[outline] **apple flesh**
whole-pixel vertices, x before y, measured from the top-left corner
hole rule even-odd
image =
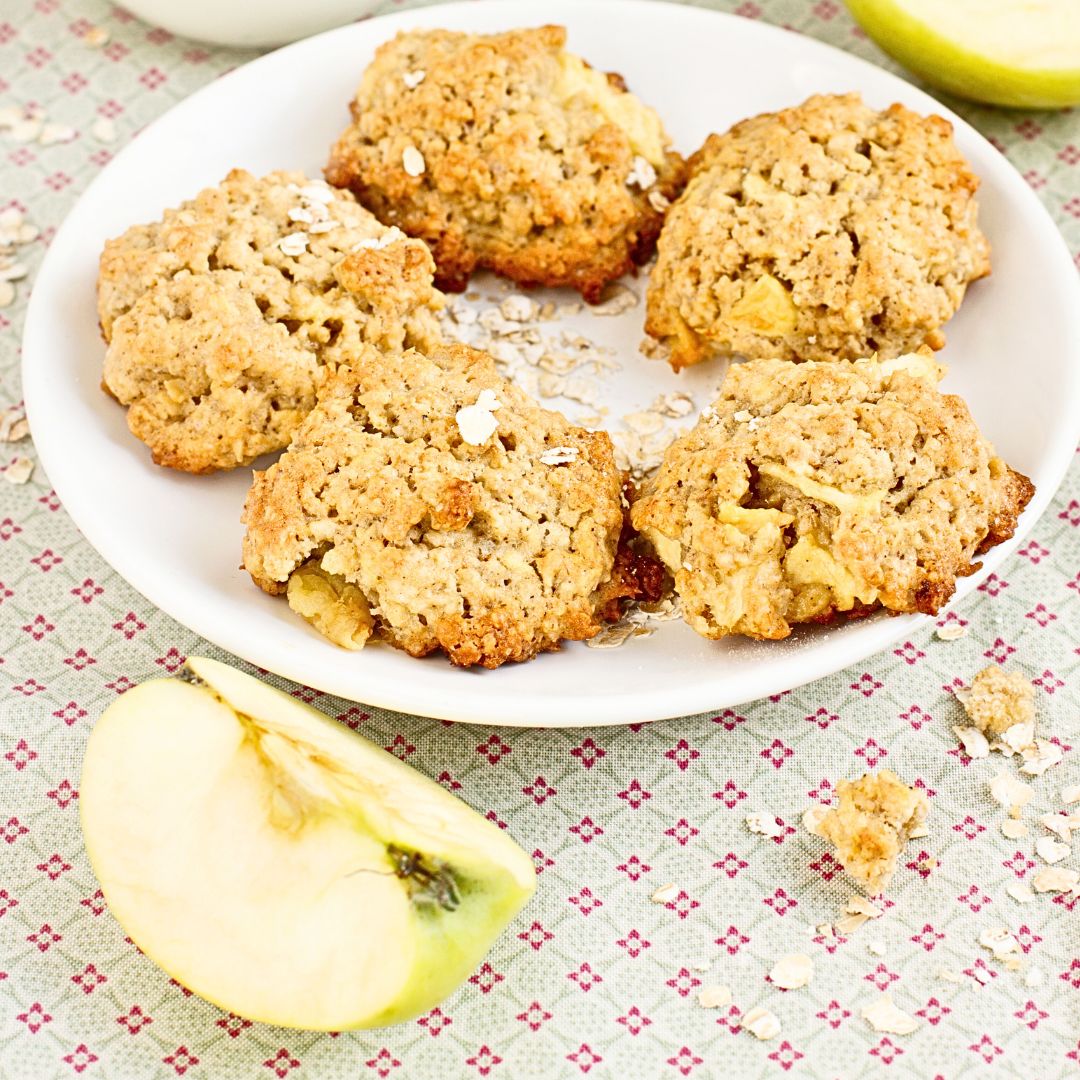
[[[438,785],[362,737],[295,699],[217,661],[192,658],[187,663],[197,682],[160,678],[125,692],[99,719],[88,742],[80,786],[80,805],[86,848],[110,910],[140,949],[183,985],[226,1010],[251,1019],[317,1031],[375,1027],[406,1020],[435,1006],[467,976],[535,889],[533,862],[507,835]]]
[[[1080,103],[1080,2],[1076,0],[845,0],[853,16],[883,50],[931,84],[970,100],[1021,108],[1060,108]]]

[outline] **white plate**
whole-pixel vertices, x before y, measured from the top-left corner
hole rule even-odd
[[[62,225],[37,278],[24,335],[24,385],[35,441],[46,471],[73,520],[104,557],[149,600],[194,631],[259,666],[349,699],[438,718],[515,725],[579,726],[643,721],[717,709],[782,691],[852,664],[925,625],[924,617],[878,618],[831,630],[802,632],[783,643],[707,642],[678,622],[612,651],[573,645],[524,665],[508,665],[494,672],[456,670],[440,657],[419,661],[382,645],[351,654],[328,644],[278,600],[261,593],[237,567],[242,531],[238,517],[249,478],[247,470],[198,479],[155,468],[127,430],[122,411],[98,389],[103,353],[95,316],[96,261],[104,240],[217,182],[237,164],[257,173],[294,166],[318,173],[346,117],[346,104],[375,46],[403,27],[436,26],[486,31],[555,21],[569,26],[571,47],[603,69],[623,72],[633,90],[658,109],[681,150],[690,151],[708,134],[750,114],[798,103],[813,92],[857,90],[881,108],[896,100],[951,117],[959,144],[981,178],[981,221],[993,244],[994,275],[975,286],[948,332],[949,388],[965,395],[978,421],[1008,461],[1034,479],[1038,490],[1015,539],[987,557],[983,573],[960,583],[961,597],[1006,558],[1048,503],[1076,449],[1080,408],[1080,305],[1075,270],[1050,218],[1018,174],[981,136],[925,94],[865,62],[796,34],[704,10],[638,0],[480,0],[401,13],[336,30],[259,59],[202,89],[149,127],[100,174]],[[638,356],[641,308],[614,319],[589,318],[590,332],[620,346],[623,365],[608,402],[615,417],[688,380]],[[703,388],[709,377],[699,370],[688,381]]]

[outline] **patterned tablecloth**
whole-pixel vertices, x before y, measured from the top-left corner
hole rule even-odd
[[[627,728],[517,731],[460,726],[354,706],[300,687],[293,690],[455,791],[535,853],[538,894],[460,991],[417,1021],[374,1033],[312,1034],[251,1024],[190,996],[138,952],[107,913],[81,844],[77,786],[84,742],[98,713],[135,682],[177,670],[189,652],[218,652],[147,604],[81,539],[39,468],[24,487],[0,483],[0,1069],[2,1077],[468,1077],[801,1075],[806,1076],[1064,1076],[1080,1069],[1080,896],[1046,894],[1022,905],[1005,890],[1038,872],[1035,815],[1059,807],[1061,785],[1080,780],[1072,747],[1080,735],[1080,469],[1076,468],[1020,553],[950,616],[969,632],[948,643],[927,630],[869,662],[794,692],[734,710]],[[37,104],[55,125],[53,146],[0,136],[0,208],[17,207],[41,235],[20,249],[30,275],[0,314],[0,406],[19,401],[19,337],[30,281],[53,231],[80,192],[123,142],[176,101],[251,55],[178,41],[97,0],[5,0],[0,10],[0,106]],[[824,938],[813,927],[834,917],[852,891],[823,845],[798,828],[798,814],[810,801],[829,802],[834,778],[891,765],[924,788],[931,806],[930,835],[909,846],[885,916],[846,938]],[[1002,759],[969,761],[950,732],[959,710],[948,689],[992,661],[1021,669],[1034,680],[1043,729],[1066,750],[1064,763],[1037,780],[1030,836],[1007,841],[986,784]],[[1013,161],[1052,212],[1074,253],[1080,251],[1080,122],[1076,113],[1020,114],[955,105]],[[712,1],[715,7],[774,21],[883,62],[835,0]],[[861,1009],[886,991],[920,1022],[912,1035],[881,1034],[860,1017]],[[765,978],[774,960],[793,951],[811,955],[816,973],[806,989],[782,992]],[[1018,943],[1019,970],[1011,970],[977,943],[981,932],[1008,926]],[[775,1011],[782,1031],[767,1042],[738,1030],[738,1012],[759,1005]],[[701,986],[730,984],[735,1003],[709,1010],[696,1002]],[[783,822],[776,838],[751,833],[744,818],[758,811]],[[675,885],[665,904],[649,900],[665,884]],[[6,455],[34,452],[25,442],[3,448]]]

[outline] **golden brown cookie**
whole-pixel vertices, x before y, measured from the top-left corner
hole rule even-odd
[[[98,286],[99,316],[107,347],[103,387],[128,408],[128,427],[151,448],[155,463],[199,474],[249,463],[261,454],[284,447],[304,415],[314,406],[321,370],[336,366],[367,342],[389,352],[440,340],[436,315],[442,299],[433,286],[433,262],[424,245],[382,225],[348,194],[297,173],[277,172],[260,179],[236,169],[222,183],[163,215],[161,222],[134,227],[105,245]]]
[[[565,28],[547,26],[483,36],[440,30],[404,32],[378,49],[351,105],[353,120],[333,149],[326,175],[332,184],[348,188],[382,220],[428,242],[435,257],[439,287],[461,292],[475,268],[488,268],[526,285],[568,285],[595,303],[604,285],[650,257],[669,200],[681,187],[684,169],[656,114],[627,91],[618,75],[605,75],[565,50]]]
[[[686,621],[703,636],[716,639],[732,633],[767,639],[786,638],[795,623],[828,621],[838,614],[859,615],[879,606],[897,612],[936,612],[952,596],[957,578],[974,572],[977,555],[1012,535],[1017,518],[1034,491],[1030,482],[996,457],[959,397],[941,394],[936,386],[943,372],[928,350],[896,359],[797,363],[764,359],[732,365],[716,403],[704,412],[694,428],[670,447],[659,471],[644,484],[631,519],[672,571]]]
[[[953,142],[951,124],[935,114],[925,118],[896,103],[882,113],[865,105],[857,94],[816,96],[797,107],[744,120],[723,135],[712,135],[689,161],[690,183],[667,215],[648,292],[646,331],[669,348],[669,360],[675,370],[722,353],[749,357],[822,360],[901,355],[925,344],[938,349],[945,340],[939,329],[958,309],[968,283],[989,274],[989,245],[977,226],[976,178]]]
[[[464,346],[446,346],[424,354],[409,350],[384,370],[362,351],[353,367],[340,369],[325,385],[319,406],[302,422],[288,451],[265,472],[257,472],[245,506],[244,564],[258,585],[270,593],[287,592],[290,605],[338,645],[358,650],[374,635],[418,657],[441,648],[456,665],[496,667],[509,660],[526,660],[567,640],[595,636],[612,601],[630,592],[628,566],[616,562],[623,519],[622,483],[608,436],[572,426],[562,415],[545,411],[497,373],[491,357]]]

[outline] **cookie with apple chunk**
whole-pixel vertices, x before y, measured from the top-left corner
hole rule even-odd
[[[605,284],[650,258],[666,207],[683,185],[683,160],[672,150],[658,115],[629,91],[618,76],[604,74],[565,49],[566,30],[558,25],[481,35],[439,30],[405,32],[381,46],[364,74],[351,107],[352,121],[334,146],[326,174],[331,183],[348,188],[381,220],[429,243],[437,265],[437,284],[448,291],[463,291],[473,270],[487,268],[525,285],[570,286],[595,303]]]
[[[296,172],[275,172],[259,179],[237,168],[218,185],[165,212],[159,222],[134,226],[104,246],[97,289],[99,318],[107,346],[102,387],[128,409],[128,428],[150,448],[155,464],[198,474],[248,464],[260,455],[283,448],[316,399],[316,388],[324,369],[339,364],[364,342],[388,352],[439,341],[436,313],[442,301],[432,282],[433,263],[424,245],[382,225],[347,193]]]
[[[796,624],[862,615],[873,609],[934,614],[953,596],[957,578],[975,572],[978,555],[1010,537],[1035,488],[996,455],[960,398],[937,389],[944,372],[928,350],[894,359],[797,363],[781,360],[751,361],[731,367],[719,397],[691,431],[671,445],[658,472],[646,481],[632,510],[632,522],[671,569],[686,621],[706,638],[737,634],[766,639],[784,639]]]
[[[804,360],[854,359],[875,353],[890,357],[945,342],[940,328],[959,308],[968,284],[990,272],[989,246],[977,223],[977,178],[954,143],[951,124],[940,116],[922,116],[896,103],[882,112],[848,95],[815,95],[799,106],[743,120],[723,135],[712,134],[688,162],[690,182],[668,214],[658,242],[658,256],[648,289],[646,332],[663,343],[675,370],[720,354]]]
[[[457,665],[494,667],[595,635],[621,599],[639,594],[652,577],[619,548],[624,519],[623,481],[608,436],[575,427],[560,414],[548,412],[498,374],[490,356],[463,346],[446,346],[424,355],[410,349],[388,374],[361,352],[352,366],[340,369],[325,386],[319,405],[300,426],[288,451],[265,472],[257,472],[245,506],[244,564],[260,588],[287,595],[290,606],[340,647],[359,649],[374,636],[419,657],[440,649]]]

